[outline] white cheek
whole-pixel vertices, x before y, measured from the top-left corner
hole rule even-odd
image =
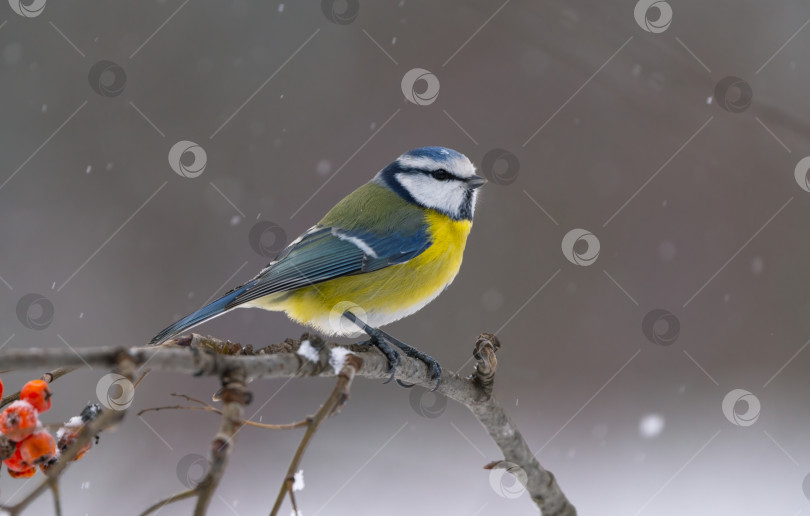
[[[464,201],[465,195],[465,188],[456,181],[438,181],[423,175],[403,174],[397,174],[397,179],[416,201],[425,206],[457,216]]]

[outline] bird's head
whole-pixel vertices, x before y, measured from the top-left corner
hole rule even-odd
[[[475,174],[475,168],[468,158],[455,150],[439,147],[423,147],[405,153],[381,171],[375,176],[376,181],[390,188],[406,200],[423,207],[435,210],[457,220],[472,220],[477,193],[477,189],[486,183],[485,179]]]

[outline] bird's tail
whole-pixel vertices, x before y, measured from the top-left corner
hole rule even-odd
[[[254,284],[250,282],[229,292],[220,298],[179,320],[166,328],[156,335],[150,342],[150,344],[158,344],[204,322],[216,317],[235,307],[232,302],[241,294]]]

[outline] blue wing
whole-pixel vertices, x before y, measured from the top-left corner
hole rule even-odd
[[[281,253],[278,259],[261,272],[251,283],[228,304],[232,307],[275,293],[294,289],[348,275],[371,272],[392,265],[406,262],[420,254],[430,246],[431,242],[424,228],[412,234],[395,233],[382,235],[354,230],[350,231],[337,228],[315,226]]]
[[[215,301],[169,326],[152,339],[153,344],[161,342],[244,303],[275,293],[288,291],[344,276],[370,272],[392,265],[406,262],[420,254],[432,244],[424,226],[414,231],[382,234],[331,227],[315,226],[283,250],[279,256],[248,283],[234,289]]]

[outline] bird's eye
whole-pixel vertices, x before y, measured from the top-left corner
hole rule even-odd
[[[439,169],[431,172],[431,176],[435,179],[442,181],[444,181],[452,179],[453,177],[449,172],[443,169]]]

